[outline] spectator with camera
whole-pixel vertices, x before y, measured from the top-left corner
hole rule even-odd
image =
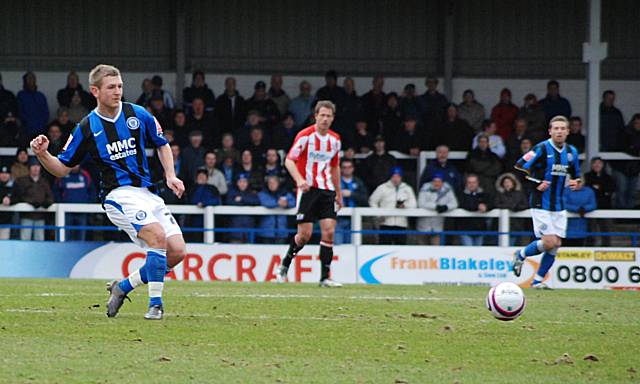
[[[418,207],[433,211],[439,214],[458,208],[458,202],[454,190],[448,183],[444,181],[445,176],[443,172],[436,172],[430,181],[422,185],[418,197]],[[423,217],[418,219],[417,224],[417,230],[424,232],[442,232],[444,228],[444,224],[445,218],[435,215],[431,217]],[[428,240],[431,245],[440,245],[440,235],[427,235]]]
[[[391,169],[389,181],[383,183],[376,188],[369,199],[369,206],[377,208],[386,208],[409,209],[418,207],[415,194],[412,188],[402,180],[404,172],[401,167],[395,167]],[[403,216],[386,216],[381,220],[380,230],[385,231],[406,231],[408,227],[408,218]],[[388,233],[379,235],[379,244],[402,245],[407,244],[407,239],[406,234],[394,233]]]

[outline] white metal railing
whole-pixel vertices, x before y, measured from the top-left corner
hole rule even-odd
[[[383,217],[390,216],[413,217],[437,217],[468,218],[481,217],[498,219],[499,246],[509,246],[510,218],[530,218],[530,210],[515,212],[504,209],[495,209],[485,213],[474,212],[458,209],[439,214],[434,211],[419,208],[411,209],[388,209],[380,208],[361,207],[357,208],[342,208],[337,215],[351,217],[351,227],[354,245],[362,245],[362,217]],[[203,215],[204,243],[215,243],[214,224],[216,215],[251,215],[255,216],[274,215],[287,215],[292,216],[296,214],[296,209],[274,209],[262,207],[212,206],[202,208],[190,205],[169,205],[168,207],[173,214],[180,214]],[[29,212],[49,212],[55,215],[55,226],[60,228],[58,240],[65,241],[65,213],[99,213],[104,212],[100,204],[54,204],[47,208],[34,209],[30,204],[20,203],[12,206],[0,206],[0,211]],[[597,210],[586,214],[585,218],[600,219],[640,219],[640,210]],[[568,213],[568,217],[579,217],[573,213]]]

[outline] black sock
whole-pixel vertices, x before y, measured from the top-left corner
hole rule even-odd
[[[320,248],[321,275],[320,281],[329,278],[330,268],[333,256],[333,250],[332,246],[321,245]]]
[[[285,257],[282,261],[282,265],[286,268],[288,269],[293,259],[297,254],[304,246],[305,245],[298,245],[295,240],[295,234],[292,238],[291,242]]]

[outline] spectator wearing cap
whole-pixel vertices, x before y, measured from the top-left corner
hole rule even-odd
[[[481,186],[477,175],[470,173],[465,177],[465,188],[461,196],[459,205],[462,209],[473,212],[485,213],[492,209],[493,201],[492,195],[485,192]],[[479,216],[479,218],[472,218],[456,220],[457,229],[463,231],[487,231],[491,220]],[[461,243],[466,246],[479,246],[483,245],[484,239],[484,235],[461,235]]]
[[[151,83],[154,91],[159,93],[162,96],[164,107],[170,110],[176,109],[175,102],[172,94],[167,90],[163,89],[163,78],[159,75],[154,75],[151,79]]]
[[[275,126],[273,130],[273,134],[271,140],[271,145],[275,148],[279,150],[287,151],[291,148],[294,139],[296,135],[299,131],[296,126],[295,121],[294,115],[289,112],[284,115],[283,120]]]
[[[392,144],[390,145],[390,149],[395,150],[413,156],[419,156],[420,151],[425,149],[425,139],[422,131],[418,130],[416,117],[412,115],[404,116],[402,128],[399,132],[389,135],[386,136]]]
[[[377,186],[369,199],[369,206],[377,208],[411,209],[417,207],[417,203],[415,194],[412,188],[406,183],[402,181],[403,175],[403,170],[399,167],[393,167],[389,173],[390,177],[387,181]],[[397,216],[385,216],[381,221],[380,230],[385,231],[397,231],[402,230],[406,231],[408,227],[408,221],[407,217]],[[400,245],[404,245],[407,241],[406,234],[392,233],[388,234],[381,234],[379,237],[379,244]]]
[[[499,176],[496,182],[495,187],[497,191],[494,200],[494,207],[500,209],[506,209],[514,212],[518,212],[529,208],[527,197],[522,190],[521,184],[517,177],[512,173],[508,172]],[[526,229],[525,222],[519,219],[512,219],[510,229],[512,232],[523,231]],[[512,236],[510,240],[510,245],[515,245],[515,242],[518,236]]]
[[[406,84],[400,97],[399,106],[402,116],[415,116],[419,125],[421,124],[420,115],[420,111],[417,97],[416,96],[416,91],[415,84],[411,83]]]
[[[80,165],[76,165],[67,176],[56,179],[53,188],[54,197],[56,202],[65,203],[91,203],[96,202],[97,198],[95,186],[89,173],[85,170],[80,168]],[[71,226],[87,226],[87,215],[83,213],[66,213],[65,218],[66,225]],[[86,229],[68,230],[66,233],[66,239],[71,240],[86,241]]]
[[[231,155],[227,154],[223,156],[222,161],[219,167],[225,178],[225,181],[227,185],[227,190],[233,187],[239,173],[241,173],[239,163],[235,161]]]
[[[502,165],[500,160],[496,154],[492,152],[489,146],[489,137],[485,134],[480,134],[477,139],[478,146],[468,153],[466,161],[466,172],[476,174],[480,182],[480,186],[487,192],[492,193],[495,189],[495,182],[502,169]]]
[[[418,98],[418,103],[425,131],[427,132],[427,136],[433,137],[433,135],[440,126],[442,122],[445,118],[447,106],[449,105],[447,98],[437,90],[439,81],[434,75],[428,75],[425,81],[425,85],[427,86],[427,91]]]
[[[185,177],[184,181],[187,186],[193,184],[196,174],[196,170],[204,165],[204,156],[206,152],[205,148],[202,145],[204,139],[200,130],[190,131],[189,138],[189,144],[182,152],[183,168],[185,173]]]
[[[268,91],[268,98],[274,102],[279,112],[279,116],[283,116],[287,112],[289,108],[290,98],[287,94],[283,89],[283,76],[280,74],[275,74],[271,76],[270,83],[270,87]]]
[[[395,137],[403,131],[403,116],[399,107],[398,95],[394,92],[391,92],[386,95],[386,103],[381,115],[380,124],[381,132],[386,139],[389,140]]]
[[[29,166],[28,164],[29,160],[29,156],[26,147],[19,147],[16,152],[16,157],[10,168],[12,178],[14,181],[22,177],[29,175]]]
[[[224,84],[225,90],[215,101],[214,113],[215,123],[219,128],[222,133],[226,133],[233,132],[241,128],[245,121],[247,112],[245,99],[240,95],[236,87],[236,79],[233,77],[226,77]]]
[[[206,151],[204,158],[204,167],[207,172],[208,179],[207,180],[207,184],[215,186],[221,196],[225,195],[227,192],[227,186],[226,181],[224,175],[220,170],[216,168],[217,161],[217,157],[214,151]]]
[[[217,147],[220,145],[221,133],[219,129],[215,126],[215,122],[211,113],[205,110],[205,104],[203,99],[197,97],[192,100],[192,113],[188,118],[188,124],[191,130],[196,130],[201,132],[204,140],[203,145],[209,148]]]
[[[45,95],[37,89],[36,78],[35,74],[30,71],[23,74],[23,89],[18,93],[17,97],[20,115],[22,123],[19,142],[23,145],[28,145],[31,139],[40,134],[45,132],[47,123],[49,119],[49,110],[47,100]]]
[[[439,145],[436,149],[436,158],[428,162],[427,166],[420,177],[419,185],[421,186],[430,181],[434,178],[436,174],[441,174],[443,177],[443,181],[453,188],[454,192],[458,195],[462,192],[463,182],[462,176],[458,170],[449,159],[449,148],[445,145]]]
[[[584,175],[586,185],[592,188],[595,193],[597,206],[598,209],[613,209],[613,197],[616,190],[616,183],[613,177],[607,173],[604,160],[598,156],[591,159],[591,170]],[[613,224],[613,219],[591,220],[591,232],[609,232]],[[610,246],[610,236],[603,236],[600,238],[596,238],[593,245]]]
[[[376,75],[372,81],[372,89],[362,96],[362,104],[363,112],[368,124],[370,132],[375,135],[381,132],[380,125],[384,108],[386,103],[386,95],[383,90],[384,86],[384,77],[380,75]]]
[[[153,86],[150,79],[148,78],[144,78],[141,84],[142,93],[141,94],[136,101],[135,104],[145,107],[147,106],[150,100],[153,89]]]
[[[442,144],[447,145],[451,150],[460,151],[467,151],[471,148],[471,144],[473,137],[473,129],[466,121],[459,118],[457,106],[451,102],[446,109],[446,117],[435,134],[427,133],[427,148],[430,149]]]
[[[3,206],[9,206],[11,203],[11,199],[13,191],[14,183],[8,166],[2,165],[0,168],[0,200]],[[11,225],[13,216],[12,212],[2,211],[4,212],[0,212],[0,240],[6,240],[10,238],[10,228],[2,227],[4,225]]]
[[[524,97],[524,103],[517,116],[524,119],[527,121],[527,135],[531,140],[534,145],[548,137],[548,130],[546,120],[546,116],[543,108],[538,102],[536,95],[531,92]]]
[[[540,104],[545,111],[546,119],[546,123],[556,116],[561,115],[570,118],[572,110],[570,102],[564,97],[560,96],[559,89],[559,82],[555,80],[550,80],[547,84],[547,93],[546,97],[540,100]]]
[[[52,191],[48,181],[41,175],[41,166],[37,159],[34,158],[29,161],[29,175],[16,179],[11,203],[17,203],[24,202],[30,204],[34,209],[43,208],[47,208],[54,203],[54,199]],[[20,225],[25,227],[20,229],[20,236],[21,240],[31,240],[44,241],[44,228],[32,228],[35,226],[44,226],[45,222],[46,214],[41,212],[21,213]]]
[[[381,184],[388,180],[392,170],[397,164],[396,158],[389,154],[386,149],[386,143],[384,137],[379,134],[374,141],[374,151],[364,160],[364,168],[367,173],[365,180],[367,183],[368,190],[374,190]]]
[[[374,141],[374,137],[368,128],[368,124],[365,118],[357,118],[355,124],[355,133],[352,141],[352,145],[356,152],[362,154],[367,154],[371,152],[373,148]]]
[[[485,118],[485,109],[483,105],[476,100],[473,90],[468,89],[463,92],[462,103],[458,107],[458,117],[468,123],[473,128],[475,133],[480,132],[482,122]]]
[[[241,154],[241,161],[238,168],[240,170],[236,173],[243,173],[248,180],[249,184],[249,189],[252,191],[257,192],[261,190],[263,186],[264,182],[264,168],[254,160],[251,150],[244,150]]]
[[[234,187],[229,190],[226,199],[226,204],[236,206],[256,206],[260,205],[260,201],[256,192],[250,188],[249,173],[240,173]],[[229,241],[235,243],[246,243],[253,239],[253,235],[244,230],[249,230],[255,228],[255,217],[248,215],[232,215],[229,220],[229,226],[238,230],[229,234]]]
[[[189,113],[191,110],[192,103],[194,99],[199,98],[204,101],[204,109],[212,112],[215,101],[215,96],[212,90],[208,86],[205,81],[205,76],[204,72],[200,70],[195,70],[192,75],[192,85],[183,89],[183,99],[184,109]]]
[[[368,205],[368,191],[366,185],[360,178],[355,175],[355,164],[353,160],[348,158],[344,158],[341,162],[341,188],[343,195],[343,201],[344,207],[364,207]],[[351,219],[346,216],[339,216],[336,225],[336,231],[334,239],[335,244],[351,243]]]
[[[328,100],[333,102],[336,106],[336,118],[338,121],[343,118],[346,104],[347,94],[343,88],[337,85],[338,73],[334,70],[330,70],[325,73],[325,86],[319,88],[316,94],[316,100]],[[335,120],[333,125],[336,125]]]
[[[255,83],[254,90],[254,94],[247,101],[247,109],[250,110],[258,111],[261,117],[263,123],[268,130],[274,127],[280,119],[280,113],[278,108],[274,101],[267,98],[266,85],[262,80]]]
[[[581,118],[577,116],[572,116],[569,120],[570,123],[569,128],[569,135],[567,136],[566,143],[575,147],[578,151],[578,153],[583,153],[585,149],[585,145],[586,139],[582,132],[582,128],[583,124]]]
[[[512,131],[513,123],[518,115],[518,107],[512,103],[512,94],[509,88],[503,88],[500,93],[500,101],[492,108],[491,115],[491,120],[496,123],[497,133],[503,140],[507,140]]]
[[[273,209],[286,209],[295,207],[296,203],[295,199],[292,193],[281,187],[280,178],[275,175],[270,175],[266,177],[266,188],[258,193],[259,202],[263,207]],[[260,243],[273,244],[286,244],[288,236],[287,215],[266,215],[260,217],[260,222],[259,227],[261,230],[258,235],[258,240]]]
[[[0,145],[5,146],[13,146],[17,145],[17,137],[20,125],[19,110],[17,99],[13,92],[6,89],[2,83],[2,77],[0,73]]]
[[[503,140],[501,136],[497,134],[497,124],[489,119],[483,121],[482,126],[482,131],[473,138],[472,148],[476,148],[478,145],[478,139],[480,135],[486,135],[489,139],[489,147],[493,153],[497,155],[501,159],[505,157],[506,153],[506,148],[504,144]]]
[[[81,103],[87,110],[91,110],[96,107],[96,102],[94,97],[89,92],[85,91],[79,81],[78,74],[74,71],[70,71],[67,76],[67,82],[66,87],[57,91],[57,99],[59,107],[70,107],[72,98],[74,94],[78,94],[81,99]]]
[[[316,99],[315,96],[311,94],[312,86],[308,81],[304,80],[299,83],[299,95],[292,99],[290,103],[289,102],[288,112],[292,114],[295,126],[297,130],[304,128],[303,124],[304,124],[313,112],[313,105]]]
[[[432,180],[422,185],[418,195],[418,207],[432,211],[435,216],[429,217],[425,217],[417,219],[417,230],[424,232],[442,232],[444,228],[444,217],[440,217],[436,215],[451,210],[456,209],[458,205],[454,190],[451,185],[444,181],[444,173],[438,170],[433,176]],[[440,245],[440,235],[427,235],[428,243],[432,245]]]

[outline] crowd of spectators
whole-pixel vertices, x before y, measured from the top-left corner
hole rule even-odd
[[[170,142],[177,174],[186,184],[187,194],[179,200],[162,186],[162,170],[157,160],[151,162],[152,174],[168,204],[261,206],[276,209],[294,207],[294,184],[282,165],[282,157],[290,147],[297,132],[313,122],[313,107],[318,99],[332,100],[338,108],[332,128],[342,136],[343,160],[341,164],[345,206],[369,206],[387,208],[423,208],[434,211],[434,217],[414,220],[403,217],[385,217],[375,224],[384,231],[377,240],[384,244],[403,244],[408,238],[393,231],[400,229],[416,229],[432,234],[420,239],[422,243],[438,244],[442,241],[436,233],[445,229],[482,231],[495,228],[494,221],[479,218],[458,220],[451,226],[439,214],[458,207],[472,212],[485,212],[497,207],[516,211],[528,208],[528,194],[533,186],[511,171],[517,159],[547,137],[547,121],[555,115],[565,115],[571,123],[568,141],[583,153],[585,144],[581,117],[572,115],[571,102],[560,95],[560,84],[553,79],[547,83],[547,94],[540,100],[533,92],[526,95],[521,105],[516,105],[508,88],[501,89],[494,107],[488,109],[476,100],[473,89],[464,90],[462,100],[452,101],[438,91],[438,79],[432,75],[425,78],[426,92],[418,96],[415,84],[407,84],[400,93],[384,91],[385,77],[374,76],[370,90],[361,96],[356,93],[354,80],[347,76],[340,86],[334,70],[325,73],[325,85],[314,92],[309,81],[300,81],[298,95],[289,95],[284,91],[282,75],[271,75],[269,87],[264,81],[256,81],[252,95],[240,95],[233,77],[225,78],[223,94],[216,95],[206,82],[204,71],[194,71],[190,85],[182,91],[183,105],[177,105],[172,94],[163,88],[163,79],[157,75],[143,81],[140,95],[135,101],[154,115],[164,128],[164,134]],[[23,88],[16,96],[0,84],[0,146],[18,147],[15,158],[0,167],[0,196],[4,205],[26,202],[36,207],[46,207],[55,202],[97,202],[95,167],[87,161],[63,179],[55,179],[30,158],[25,148],[34,136],[45,133],[51,141],[49,151],[55,155],[60,152],[75,124],[95,106],[95,99],[81,86],[77,73],[69,72],[66,86],[57,92],[58,109],[54,121],[48,121],[49,111],[46,97],[38,90],[36,74],[28,72],[23,75]],[[583,213],[596,208],[634,208],[637,189],[640,161],[619,161],[608,164],[597,158],[591,160],[591,171],[585,175],[587,193],[569,193],[568,209]],[[602,94],[600,149],[640,155],[640,114],[635,114],[626,126],[621,112],[615,105],[615,92],[608,89]],[[292,223],[278,215],[258,217],[238,216],[225,218],[224,226],[234,228],[262,228],[255,236],[249,231],[227,234],[226,240],[236,242],[257,241],[275,243],[285,242]],[[436,159],[430,160],[421,176],[413,174],[390,151],[416,156],[423,150],[436,150]],[[45,224],[43,213],[20,214],[20,224],[40,226]],[[336,242],[348,242],[349,218],[339,218]],[[466,245],[484,244],[483,235],[462,235],[458,241]],[[43,230],[20,230],[21,239],[43,239]],[[87,225],[86,214],[69,215],[66,224]],[[468,151],[465,161],[450,161],[449,150]],[[70,238],[80,240],[86,239],[86,231],[71,231]],[[16,222],[11,214],[1,213],[1,223]],[[604,220],[598,222],[599,229],[607,231],[612,223]],[[201,226],[197,218],[186,221],[182,225]],[[585,229],[582,221],[574,221],[571,228]],[[7,238],[10,232],[1,230],[0,238]]]

